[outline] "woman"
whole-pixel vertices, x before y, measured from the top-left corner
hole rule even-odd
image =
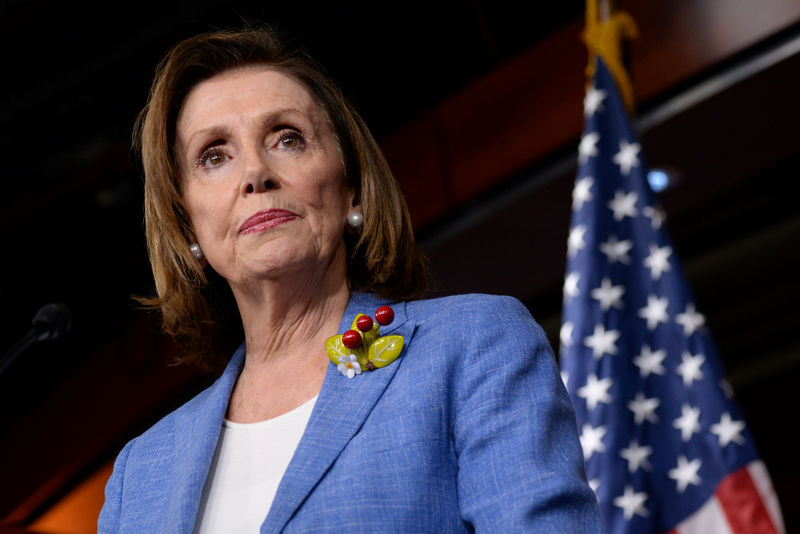
[[[177,336],[196,364],[225,367],[219,379],[208,389],[126,445],[116,461],[99,521],[99,532],[326,532],[334,530],[412,532],[598,532],[600,528],[595,497],[586,484],[574,418],[545,336],[521,304],[512,298],[474,295],[417,301],[426,288],[424,262],[414,243],[408,214],[398,187],[368,130],[334,85],[308,57],[288,49],[268,30],[201,35],[178,44],[160,65],[139,130],[144,169],[148,245],[159,297],[150,302],[161,310],[166,330]],[[245,340],[227,361],[226,343],[241,330]]]

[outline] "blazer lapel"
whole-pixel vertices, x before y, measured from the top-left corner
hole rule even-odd
[[[164,531],[191,534],[196,520],[203,489],[218,441],[222,424],[233,387],[241,371],[244,361],[245,349],[243,343],[232,357],[224,372],[211,387],[201,394],[206,396],[187,406],[188,409],[181,412],[175,427],[184,430],[175,436],[173,483],[169,489],[168,522]]]
[[[339,373],[334,365],[329,365],[322,387],[305,432],[283,477],[268,515],[261,529],[262,533],[280,532],[339,455],[352,437],[356,434],[394,376],[403,356],[388,366],[370,372],[366,371],[350,380]],[[386,303],[364,294],[354,294],[349,302],[339,328],[339,334],[348,330],[356,313],[372,314],[381,305]],[[395,314],[393,323],[381,329],[382,336],[390,333],[404,336],[404,344],[408,344],[413,336],[415,325],[408,321],[405,312],[405,303],[392,304]]]

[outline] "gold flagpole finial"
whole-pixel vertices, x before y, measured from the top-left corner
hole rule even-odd
[[[633,87],[622,58],[622,39],[631,39],[638,36],[638,31],[632,17],[626,12],[613,12],[610,5],[610,0],[600,0],[600,6],[597,0],[587,0],[586,9],[586,27],[583,34],[583,39],[587,46],[589,54],[589,60],[586,70],[587,79],[591,80],[595,74],[596,64],[595,59],[598,55],[603,59],[613,76],[628,110],[632,113],[634,105]]]

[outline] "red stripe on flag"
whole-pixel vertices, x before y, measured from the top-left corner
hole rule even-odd
[[[716,495],[728,520],[731,530],[736,534],[779,534],[771,520],[759,493],[746,467],[744,467],[725,477],[719,485],[716,491]]]

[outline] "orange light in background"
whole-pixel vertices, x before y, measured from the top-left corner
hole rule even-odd
[[[97,520],[104,501],[104,491],[105,485],[113,470],[113,460],[93,474],[64,497],[27,528],[33,530],[55,534],[94,534],[97,530]]]

